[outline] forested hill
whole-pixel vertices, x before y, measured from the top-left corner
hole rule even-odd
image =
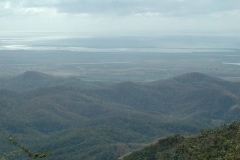
[[[28,71],[18,76],[5,79],[0,79],[0,88],[1,88],[18,91],[28,91],[34,89],[46,87],[61,86],[71,86],[85,88],[96,88],[104,86],[105,86],[112,83],[108,82],[88,81],[84,81],[78,78],[74,77],[58,77],[34,71]]]
[[[236,160],[240,159],[240,147],[239,149],[240,141],[240,122],[234,122],[230,124],[226,124],[222,127],[210,130],[203,130],[199,133],[195,135],[190,136],[186,136],[176,135],[161,139],[156,143],[143,148],[143,149],[130,153],[130,154],[118,159],[119,160],[168,160],[173,159],[178,160],[209,159],[217,159]]]
[[[210,128],[215,127],[227,121],[232,121],[240,117],[240,83],[226,81],[199,73],[191,73],[165,80],[146,83],[125,82],[114,84],[95,82],[86,82],[76,78],[64,79],[43,74],[36,72],[27,72],[22,75],[8,80],[4,80],[0,82],[0,107],[1,111],[0,130],[0,151],[4,152],[10,149],[6,144],[5,137],[11,137],[31,148],[36,149],[45,148],[54,152],[56,154],[48,159],[95,160],[112,160],[131,151],[142,147],[160,137],[180,133],[195,133],[204,128]]]

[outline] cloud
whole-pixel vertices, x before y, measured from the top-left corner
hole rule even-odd
[[[51,2],[55,2],[50,4],[50,6],[56,8],[58,12],[63,13],[67,13],[76,14],[80,13],[101,14],[125,15],[129,15],[139,13],[146,13],[153,12],[158,13],[162,15],[169,16],[182,16],[197,15],[213,13],[213,12],[226,11],[240,8],[240,1],[238,0],[218,1],[220,0],[203,0],[199,1],[187,0],[59,0]]]
[[[195,15],[210,14],[216,12],[233,10],[240,9],[240,0],[197,0],[199,1],[191,0],[43,0],[39,1],[27,0],[15,0],[17,1],[9,0],[0,0],[1,3],[6,3],[10,4],[14,8],[44,8],[48,8],[54,10],[59,13],[76,14],[86,14],[105,15],[124,16],[128,15],[137,14],[153,13],[164,16],[177,17],[190,16]]]
[[[0,17],[7,17],[11,16],[16,18],[17,17],[24,17],[27,15],[37,15],[35,14],[42,15],[40,14],[51,15],[56,14],[56,9],[52,8],[50,8],[47,4],[41,3],[41,7],[40,5],[35,7],[30,3],[27,2],[29,1],[23,1],[25,0],[19,1],[1,0],[0,1]]]
[[[240,30],[240,23],[236,20],[240,18],[240,0],[157,0],[0,0],[0,19],[1,21],[0,30],[27,30],[39,31],[43,30],[48,31],[73,31],[86,33],[101,32],[105,34],[112,32],[113,34],[118,33],[126,34],[136,32],[145,34],[151,32],[154,34],[158,32],[188,30],[198,30],[215,31],[216,29],[221,30]]]

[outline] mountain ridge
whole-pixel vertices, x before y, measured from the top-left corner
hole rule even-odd
[[[35,148],[41,146],[56,153],[56,155],[48,159],[71,159],[96,160],[94,159],[112,160],[124,154],[141,147],[145,144],[159,137],[165,136],[178,133],[195,133],[203,128],[211,128],[217,126],[223,122],[230,121],[240,118],[239,114],[233,114],[239,110],[240,102],[238,93],[240,88],[236,87],[239,83],[224,81],[201,74],[196,74],[204,78],[190,79],[197,73],[183,75],[178,81],[179,77],[166,80],[146,83],[124,82],[94,88],[93,86],[89,87],[76,85],[66,85],[63,83],[57,83],[57,85],[45,86],[38,85],[38,88],[33,88],[22,92],[11,90],[11,91],[0,89],[1,119],[0,124],[2,130],[1,137],[19,137],[19,141],[25,141],[26,145]],[[0,150],[4,151],[4,145],[0,145]],[[4,140],[0,139],[1,144],[4,144]],[[204,79],[209,79],[205,83]],[[203,88],[199,86],[208,86]],[[231,91],[235,88],[234,92]]]
[[[84,81],[78,78],[74,77],[59,77],[35,71],[27,71],[15,77],[0,80],[0,88],[10,90],[23,92],[24,91],[28,91],[40,88],[48,87],[65,86],[71,86],[83,88],[98,88],[112,84],[109,82],[103,82],[93,81],[95,82],[89,81]]]

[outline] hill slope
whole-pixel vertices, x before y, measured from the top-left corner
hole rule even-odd
[[[164,160],[169,159],[182,160],[205,159],[240,159],[239,145],[240,143],[240,122],[234,122],[232,123],[213,130],[202,130],[199,134],[192,136],[185,136],[177,135],[161,139],[156,143],[146,147],[140,150],[132,152],[133,153],[118,159],[125,160],[131,160],[135,159],[142,160]]]
[[[1,129],[0,150],[4,151],[6,148],[4,137],[11,137],[24,144],[34,149],[45,148],[56,153],[51,159],[94,160],[111,160],[135,149],[140,148],[145,144],[150,142],[159,137],[166,136],[170,134],[183,133],[195,133],[202,128],[209,128],[217,126],[226,121],[232,121],[239,117],[240,105],[239,95],[240,91],[239,83],[229,82],[198,73],[192,73],[173,78],[167,80],[159,81],[143,84],[131,82],[127,82],[94,88],[94,87],[79,86],[78,83],[70,83],[67,85],[48,75],[31,75],[26,74],[18,79],[25,79],[26,77],[32,79],[39,78],[48,79],[44,85],[39,85],[31,87],[23,92],[0,90],[0,100],[1,118],[0,125]],[[20,88],[26,87],[22,80],[13,83]]]
[[[71,77],[65,78],[48,75],[40,72],[32,71],[28,71],[16,77],[5,79],[0,80],[0,88],[17,91],[27,91],[39,88],[47,87],[60,86],[72,86],[84,88],[97,88],[111,84],[110,82],[89,82],[81,80],[77,78]]]

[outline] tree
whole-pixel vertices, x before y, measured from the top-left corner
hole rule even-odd
[[[45,150],[43,150],[39,152],[33,152],[29,149],[28,149],[24,146],[19,143],[11,138],[7,138],[7,141],[11,143],[15,146],[19,148],[20,148],[20,150],[14,151],[8,153],[4,153],[3,157],[1,158],[0,159],[1,160],[7,160],[7,157],[14,156],[14,157],[19,155],[23,152],[28,154],[28,158],[31,158],[33,160],[37,160],[41,158],[47,157],[48,156],[53,155],[53,153]]]

